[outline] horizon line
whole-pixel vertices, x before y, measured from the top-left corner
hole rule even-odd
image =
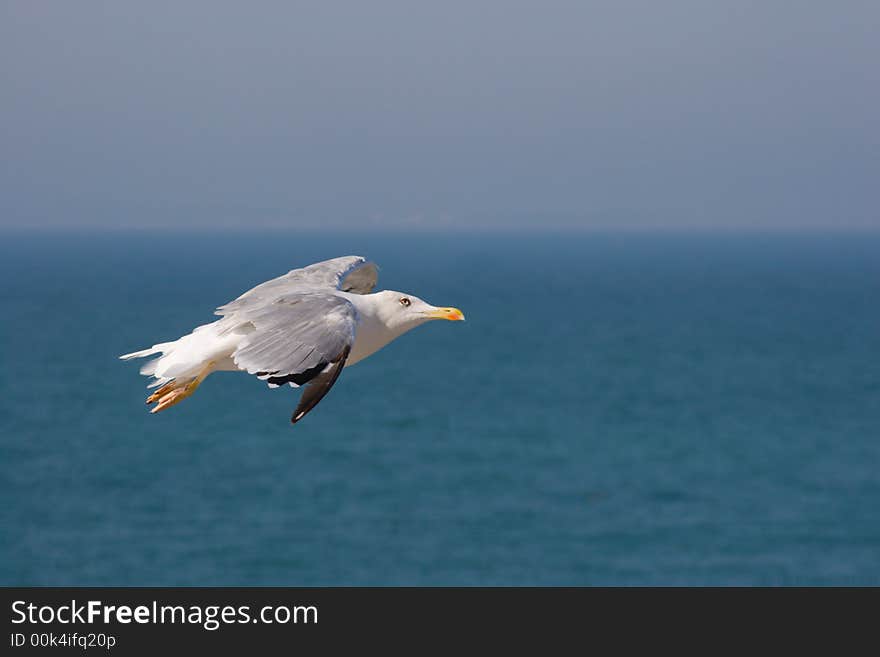
[[[7,225],[0,223],[0,234],[25,233],[93,233],[97,232],[120,233],[218,233],[237,234],[245,232],[252,233],[362,234],[366,233],[405,234],[435,234],[439,233],[460,234],[492,233],[503,234],[646,234],[669,233],[722,234],[795,233],[818,234],[880,234],[880,224],[845,224],[834,226],[814,224],[780,225],[722,225],[688,224],[642,225],[600,225],[578,226],[567,224],[517,225],[474,224],[470,225],[412,225],[384,224],[354,225],[298,226],[275,224],[161,225],[82,224],[70,225],[63,224]]]

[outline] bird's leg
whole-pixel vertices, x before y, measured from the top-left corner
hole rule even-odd
[[[170,382],[160,388],[147,398],[147,404],[156,402],[156,406],[151,409],[149,413],[156,413],[166,409],[180,402],[192,395],[201,383],[212,371],[214,363],[210,362],[203,368],[197,376],[186,379],[180,381],[176,380]]]
[[[157,396],[166,386],[150,396],[157,404],[150,411],[150,413],[157,413],[176,404],[185,399],[194,393],[200,382],[199,378],[195,377],[180,382],[175,381],[173,387],[165,392],[161,396]]]
[[[146,404],[151,404],[157,401],[162,397],[182,384],[180,382],[172,380],[172,381],[162,386],[153,392],[146,400]]]

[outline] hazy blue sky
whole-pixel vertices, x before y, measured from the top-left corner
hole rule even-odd
[[[871,1],[675,0],[429,2],[376,0],[343,2],[120,2],[0,0],[0,225],[211,226],[215,225],[352,226],[518,225],[751,227],[758,226],[880,227],[880,2]]]

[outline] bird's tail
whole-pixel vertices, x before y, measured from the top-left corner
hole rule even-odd
[[[146,399],[148,404],[157,404],[150,412],[159,412],[189,397],[209,374],[215,370],[218,363],[226,356],[232,345],[221,344],[217,346],[217,328],[216,323],[198,327],[189,334],[170,342],[156,344],[149,348],[121,355],[120,359],[127,360],[158,355],[146,363],[139,369],[142,375],[155,377],[147,388],[159,388]]]
[[[128,360],[136,358],[141,358],[163,352],[164,348],[171,343],[163,343],[161,344],[157,344],[150,348],[142,350],[121,355],[118,359],[124,360]]]
[[[156,413],[176,404],[192,395],[204,379],[212,370],[214,363],[209,361],[195,376],[190,375],[178,376],[162,376],[156,373],[157,366],[164,357],[172,352],[179,341],[154,345],[150,348],[122,355],[118,358],[125,360],[146,357],[157,354],[162,354],[160,357],[152,360],[142,366],[140,373],[147,376],[154,376],[155,380],[149,384],[148,388],[159,387],[146,400],[146,404],[156,404],[149,412]]]
[[[154,359],[144,364],[140,370],[140,374],[147,376],[155,376],[156,380],[148,385],[148,387],[155,387],[163,385],[172,379],[169,377],[162,377],[156,375],[156,370],[161,357],[171,352],[176,345],[177,341],[155,344],[150,348],[125,354],[118,357],[122,360],[127,360],[161,354],[160,358]]]

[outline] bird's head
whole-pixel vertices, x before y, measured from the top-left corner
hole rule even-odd
[[[390,328],[406,331],[430,320],[441,319],[455,321],[461,321],[465,319],[463,314],[459,309],[452,307],[436,307],[413,295],[394,291],[382,291],[376,296],[381,296],[380,315],[383,322]]]

